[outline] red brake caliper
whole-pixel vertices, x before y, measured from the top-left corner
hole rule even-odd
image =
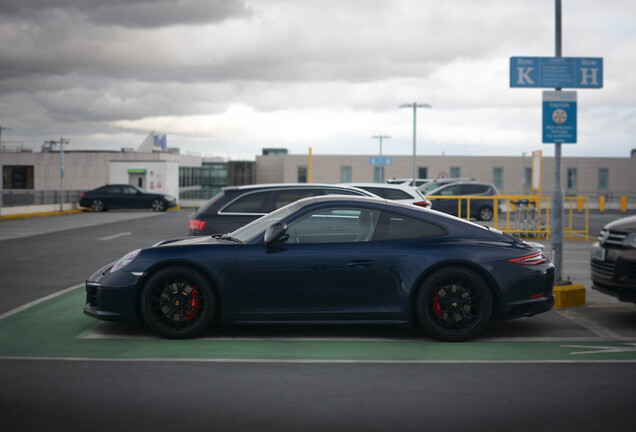
[[[436,294],[433,298],[433,309],[437,318],[441,318],[442,314],[441,312],[442,308],[442,305],[440,301],[440,297],[437,295]]]
[[[195,318],[197,314],[199,309],[196,307],[200,306],[200,300],[197,288],[193,288],[190,294],[190,297],[189,304],[193,309],[190,310],[186,313],[188,321],[193,321]]]

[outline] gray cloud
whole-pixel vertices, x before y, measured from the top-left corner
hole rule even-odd
[[[550,56],[554,51],[553,5],[552,1],[464,0],[445,1],[425,0],[374,1],[368,0],[260,0],[240,1],[218,0],[28,0],[0,2],[0,123],[24,132],[25,141],[32,130],[89,136],[91,130],[113,135],[113,124],[146,124],[147,119],[166,117],[170,121],[191,116],[219,116],[236,104],[250,107],[262,114],[290,111],[350,110],[361,115],[392,112],[398,104],[418,99],[434,104],[436,111],[461,112],[462,121],[470,123],[470,110],[492,113],[492,124],[485,125],[486,114],[479,117],[485,136],[507,136],[495,111],[535,107],[538,95],[529,90],[511,90],[508,86],[508,58],[513,55]],[[621,8],[610,2],[601,11],[593,12],[595,1],[581,0],[576,8],[564,6],[564,54],[574,56],[602,56],[606,58],[606,88],[583,97],[597,105],[618,107],[624,125],[632,125],[634,107],[627,88],[633,87],[631,57],[635,47],[634,23],[636,15],[633,6]],[[617,129],[606,110],[599,110],[604,127]],[[536,119],[525,118],[516,125],[524,129]]]
[[[111,0],[107,1],[97,0],[22,0],[18,1],[2,0],[0,4],[0,18],[7,20],[12,19],[41,22],[62,15],[84,16],[88,21],[97,25],[116,26],[134,28],[152,28],[178,25],[203,24],[217,22],[227,19],[249,15],[249,10],[242,0]]]

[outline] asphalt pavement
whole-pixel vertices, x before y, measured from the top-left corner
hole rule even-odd
[[[84,213],[51,217],[0,221],[0,410],[6,430],[131,430],[311,431],[460,430],[573,431],[632,430],[631,411],[636,401],[632,387],[636,380],[636,307],[589,290],[589,241],[565,242],[564,275],[586,287],[587,306],[553,311],[531,318],[491,323],[478,340],[457,344],[437,342],[402,328],[385,327],[229,326],[187,342],[158,339],[143,329],[95,321],[81,314],[84,299],[81,284],[95,269],[136,248],[185,235],[188,210],[161,213],[133,212]],[[593,238],[609,215],[605,214],[590,229]]]

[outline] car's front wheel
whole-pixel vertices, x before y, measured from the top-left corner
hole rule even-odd
[[[141,292],[140,309],[146,325],[155,332],[167,338],[179,339],[190,338],[198,335],[208,327],[215,317],[216,301],[214,291],[206,279],[199,273],[189,268],[176,266],[163,269],[154,274],[146,283]]]
[[[96,199],[91,202],[91,210],[94,212],[99,212],[106,211],[107,209],[103,201],[98,199]]]
[[[435,272],[424,281],[416,296],[416,310],[418,322],[427,333],[437,339],[445,341],[462,341],[470,338],[481,332],[489,320],[492,312],[492,296],[489,288],[483,278],[471,270],[460,267],[448,267]]]
[[[151,202],[151,209],[156,212],[159,212],[166,211],[167,207],[166,203],[162,200],[160,199],[156,199]]]

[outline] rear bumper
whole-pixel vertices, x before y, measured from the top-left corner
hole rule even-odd
[[[548,311],[552,309],[555,299],[554,293],[550,295],[536,299],[527,300],[514,303],[507,305],[505,315],[506,313],[506,319],[510,319],[524,317],[528,317]]]

